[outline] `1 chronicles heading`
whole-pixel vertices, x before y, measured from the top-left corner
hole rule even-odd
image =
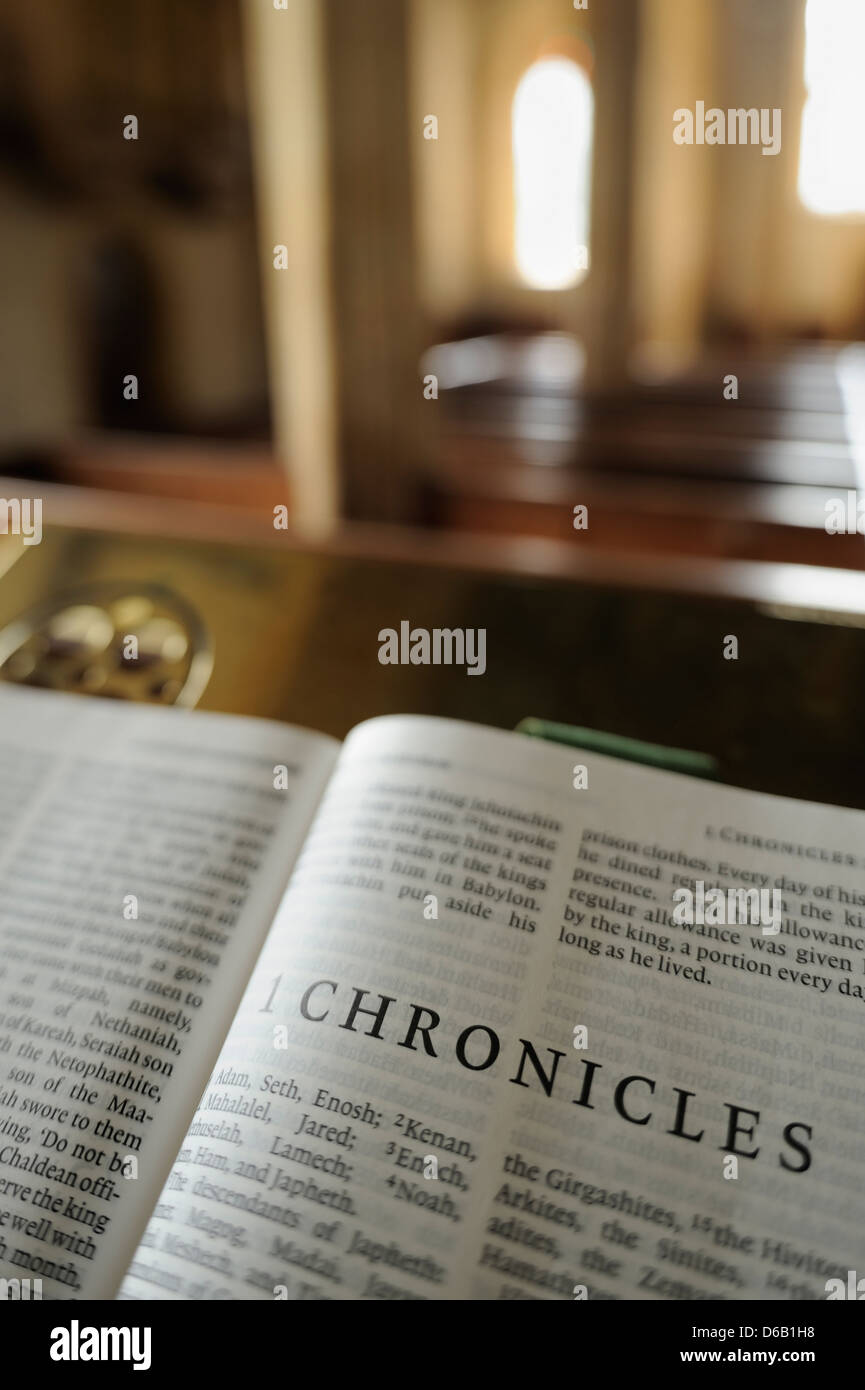
[[[470,1071],[487,1072],[499,1063],[503,1045],[496,1031],[479,1022],[464,1027],[455,1038],[449,1036],[438,1012],[416,1003],[402,1005],[396,998],[323,978],[309,985],[299,1001],[299,1013],[308,1022],[334,1027],[411,1050],[440,1061],[443,1054]],[[562,1099],[569,1088],[571,1104],[586,1110],[608,1110],[631,1125],[661,1129],[670,1137],[699,1145],[708,1134],[694,1119],[696,1094],[675,1085],[666,1088],[641,1072],[627,1075],[611,1083],[602,1063],[580,1059],[580,1071],[569,1087],[559,1063],[575,1054],[546,1047],[547,1059],[543,1059],[531,1041],[520,1037],[513,1071],[507,1082],[528,1089],[539,1088],[547,1098]],[[768,1151],[764,1142],[756,1142],[761,1113],[745,1105],[719,1102],[717,1124],[707,1138],[724,1154],[753,1160]],[[781,1127],[781,1148],[774,1150],[774,1161],[787,1173],[802,1174],[811,1167],[812,1126],[796,1120]]]

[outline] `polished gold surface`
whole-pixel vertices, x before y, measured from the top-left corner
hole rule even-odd
[[[118,585],[115,599],[137,600],[158,585],[199,615],[212,647],[213,670],[197,701],[200,708],[276,718],[343,737],[360,720],[391,713],[428,713],[511,729],[528,714],[671,746],[692,748],[717,757],[724,779],[744,786],[822,801],[865,806],[865,731],[859,700],[865,685],[865,630],[816,620],[782,621],[753,602],[718,590],[705,594],[634,589],[613,575],[593,584],[538,574],[505,574],[404,558],[383,559],[298,546],[290,541],[237,543],[47,526],[41,546],[27,548],[0,580],[0,628],[47,599],[53,612],[81,603],[81,590]],[[383,666],[378,661],[378,632],[405,619],[420,627],[487,628],[487,672],[478,679],[455,667]],[[102,662],[84,654],[77,689],[99,694]],[[119,609],[130,626],[173,615],[154,606],[153,615],[141,608]],[[124,678],[154,684],[149,699],[172,699],[171,686],[158,695],[151,666],[123,674]],[[726,662],[720,654],[728,632],[739,637],[739,660]],[[169,637],[170,629],[156,629],[155,649]],[[116,627],[119,613],[102,600]]]

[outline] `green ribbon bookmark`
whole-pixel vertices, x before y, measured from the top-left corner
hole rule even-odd
[[[711,780],[720,780],[720,768],[717,760],[711,755],[654,744],[587,728],[527,716],[517,726],[516,732],[566,745],[578,747],[612,757],[679,773]]]

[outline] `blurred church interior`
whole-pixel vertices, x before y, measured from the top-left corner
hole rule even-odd
[[[550,538],[595,550],[865,568],[862,535],[826,533],[826,502],[858,486],[865,456],[865,179],[861,85],[865,8],[861,0],[362,0],[67,0],[3,0],[0,28],[0,475],[80,489],[172,499],[264,518],[285,503],[292,526],[319,535],[342,523],[384,523],[493,536]],[[781,148],[774,155],[754,144],[677,145],[673,112],[698,104],[782,111]],[[575,506],[587,507],[588,526],[574,530]]]

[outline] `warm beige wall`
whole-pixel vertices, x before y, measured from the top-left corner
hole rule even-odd
[[[804,0],[786,0],[794,11],[784,104],[786,122],[782,155],[778,157],[782,184],[774,207],[765,281],[764,316],[773,331],[784,332],[812,324],[827,336],[865,336],[865,216],[825,217],[810,212],[798,199],[797,184],[801,113],[805,95],[803,76],[804,38]]]
[[[786,193],[795,187],[798,134],[799,102],[789,103],[796,32],[802,21],[799,0],[784,0],[760,9],[737,0],[713,0],[716,61],[711,86],[705,93],[706,103],[725,109],[752,108],[782,109],[782,142],[779,154],[765,157],[759,146],[735,145],[704,147],[695,153],[709,166],[716,191],[715,214],[711,229],[711,275],[708,308],[718,322],[745,326],[758,337],[771,337],[776,327],[771,310],[773,280],[782,294],[790,284],[785,262],[793,209]]]
[[[636,340],[650,348],[662,344],[668,360],[684,362],[700,343],[708,274],[709,247],[714,211],[713,188],[705,148],[678,146],[672,140],[673,111],[679,107],[691,107],[712,88],[713,34],[711,6],[687,0],[643,0],[635,153],[635,194],[632,269],[634,288],[634,329]]]
[[[699,349],[706,335],[728,326],[768,340],[815,325],[827,336],[865,331],[865,220],[816,217],[800,204],[796,190],[803,87],[803,0],[641,0],[634,164],[633,238],[631,280],[634,338],[645,344],[663,343],[671,359],[685,360]],[[462,133],[421,154],[417,170],[423,294],[432,317],[484,307],[508,314],[544,315],[588,336],[597,317],[590,276],[570,292],[538,292],[521,285],[514,270],[510,103],[523,70],[558,38],[582,36],[591,44],[601,12],[574,11],[565,0],[414,0],[415,32],[417,103],[439,101]],[[702,99],[708,107],[782,107],[782,153],[770,158],[751,146],[678,146],[672,141],[673,111]]]
[[[154,218],[148,229],[148,250],[159,297],[160,355],[168,405],[182,417],[206,427],[207,422],[228,419],[260,401],[266,392],[266,375],[260,313],[260,291],[255,230],[250,216],[206,222],[177,216]]]
[[[538,57],[581,39],[591,42],[592,11],[577,11],[565,0],[412,0],[414,112],[419,117],[430,112],[440,114],[439,144],[417,150],[416,167],[421,286],[427,312],[435,320],[483,308],[506,315],[538,314],[569,323],[579,321],[586,304],[585,282],[571,291],[534,291],[520,281],[514,263],[513,230],[514,217],[511,145],[511,106],[516,87],[527,67]]]
[[[439,320],[461,312],[473,299],[479,266],[476,127],[477,27],[464,0],[410,0],[410,57],[411,147],[414,169],[415,217],[418,239],[418,268],[421,305],[427,315]],[[424,117],[435,114],[439,123],[438,140],[423,139]]]
[[[756,6],[749,0],[707,0],[706,13],[711,12],[712,56],[701,97],[725,110],[740,107],[779,107],[783,113],[781,153],[767,157],[751,146],[674,147],[674,163],[680,171],[696,158],[710,187],[711,216],[704,225],[709,269],[705,308],[710,323],[740,328],[767,341],[814,327],[828,337],[862,333],[865,316],[865,218],[826,218],[809,212],[798,199],[797,186],[801,119],[803,102],[804,0],[776,0],[772,5]],[[667,185],[673,198],[681,197],[683,186],[671,177]],[[668,218],[668,233],[675,235],[675,218]],[[666,5],[666,0],[644,0],[648,5]],[[675,105],[694,105],[691,97]]]
[[[165,405],[191,427],[205,430],[260,405],[265,378],[259,317],[256,248],[248,217],[203,221],[143,207],[139,217],[99,217],[81,212],[57,211],[9,188],[0,189],[0,355],[5,363],[0,379],[0,447],[51,447],[76,430],[93,424],[88,347],[89,327],[84,309],[89,257],[113,234],[126,235],[143,250],[156,291],[157,353],[161,382],[139,381],[141,400],[164,390]],[[117,362],[117,392],[121,398],[123,374],[139,364]]]
[[[5,188],[0,191],[0,301],[3,307],[0,328],[0,448],[11,448],[50,445],[82,423],[84,400],[83,364],[77,347],[70,267],[85,231],[76,221],[47,218],[43,209]]]

